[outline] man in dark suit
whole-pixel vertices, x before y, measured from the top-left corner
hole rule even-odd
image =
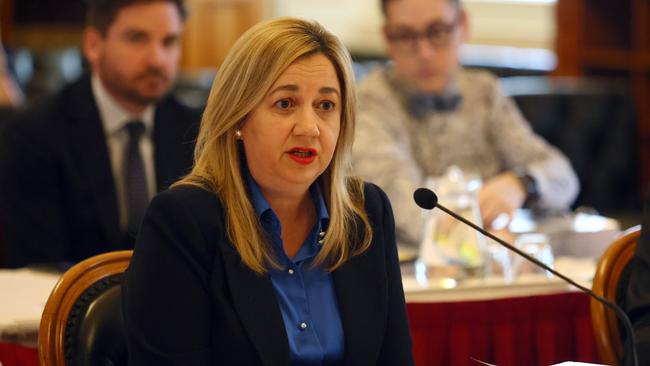
[[[22,113],[3,131],[0,141],[0,223],[5,239],[5,266],[12,267],[43,263],[71,264],[102,252],[131,248],[142,215],[151,196],[188,172],[192,162],[193,142],[197,131],[200,112],[181,105],[168,94],[177,73],[184,14],[182,0],[90,0],[88,4],[88,24],[84,32],[83,43],[84,52],[92,72],[39,106]]]

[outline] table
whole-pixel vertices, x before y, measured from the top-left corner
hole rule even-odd
[[[0,270],[0,292],[4,301],[0,301],[0,363],[4,366],[25,366],[38,365],[37,340],[40,317],[50,292],[58,280],[59,274],[35,271],[27,269],[18,270]]]
[[[0,363],[4,366],[38,366],[38,352],[36,347],[29,347],[11,343],[0,343]]]
[[[506,230],[492,232],[497,236],[512,244],[515,237],[522,234],[531,233],[541,233],[547,236],[556,257],[565,256],[599,258],[605,250],[621,232],[620,224],[614,219],[598,215],[579,212],[536,213],[529,209],[517,209]],[[419,254],[410,245],[397,245],[404,256],[415,256]],[[491,242],[491,239],[486,238],[487,242]]]
[[[518,209],[509,225],[509,231],[516,235],[524,233],[537,232],[546,234],[549,238],[555,256],[573,256],[599,258],[606,249],[620,233],[621,229],[619,223],[614,219],[594,214],[577,212],[548,214],[541,216],[528,209]]]
[[[419,302],[407,304],[413,342],[413,351],[417,365],[478,365],[472,358],[500,365],[548,365],[569,360],[575,360],[585,362],[599,362],[591,325],[588,296],[578,292],[488,300],[430,303]]]
[[[589,296],[580,292],[557,278],[549,278],[540,274],[523,275],[508,283],[501,277],[492,277],[460,281],[453,286],[445,282],[425,282],[415,276],[416,271],[410,266],[402,266],[403,280],[413,343],[413,350],[417,365],[479,365],[472,358],[499,365],[549,365],[569,360],[587,362],[599,362],[590,317]],[[588,288],[596,265],[593,260],[562,257],[556,260],[555,268]]]
[[[500,365],[548,365],[568,360],[594,362],[598,361],[590,319],[589,298],[558,279],[549,279],[542,275],[521,276],[508,284],[503,278],[468,279],[458,283],[452,288],[437,286],[432,282],[424,284],[415,277],[413,268],[407,265],[402,268],[406,300],[413,341],[413,350],[417,365],[478,365],[470,357]],[[0,303],[0,361],[5,366],[29,366],[38,364],[36,341],[40,314],[50,291],[59,275],[22,269],[18,270],[0,270],[0,294],[12,293],[14,298],[22,301]],[[588,287],[596,263],[589,259],[557,258],[556,268]]]

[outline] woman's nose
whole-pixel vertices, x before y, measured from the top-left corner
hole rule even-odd
[[[296,119],[293,132],[297,135],[301,135],[313,137],[318,137],[320,133],[318,126],[318,117],[314,111],[309,108],[305,108],[302,112],[297,114],[295,117]]]

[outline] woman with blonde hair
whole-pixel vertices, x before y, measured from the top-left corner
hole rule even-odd
[[[245,33],[230,50],[215,80],[204,112],[195,152],[195,164],[189,174],[153,200],[142,224],[124,288],[124,307],[130,364],[253,365],[330,365],[412,365],[411,344],[396,251],[392,210],[384,193],[379,188],[349,176],[355,117],[355,91],[350,56],[339,40],[315,22],[284,18],[260,23]]]

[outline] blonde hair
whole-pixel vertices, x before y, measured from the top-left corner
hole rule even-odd
[[[339,40],[316,22],[292,18],[279,18],[257,24],[240,37],[229,52],[214,81],[203,116],[194,154],[194,164],[192,172],[174,185],[190,184],[213,191],[220,199],[225,209],[227,236],[239,254],[244,264],[257,273],[266,273],[268,265],[279,268],[266,234],[259,223],[244,182],[239,145],[235,133],[247,116],[264,97],[278,77],[296,60],[316,54],[323,54],[331,61],[337,73],[342,93],[341,128],[332,160],[327,168],[317,181],[320,185],[330,214],[330,221],[322,247],[313,263],[331,271],[339,267],[352,256],[360,254],[370,246],[372,232],[364,206],[363,183],[360,179],[349,177],[351,166],[350,158],[354,134],[356,98],[350,55]],[[359,230],[361,224],[362,238],[356,234]]]

